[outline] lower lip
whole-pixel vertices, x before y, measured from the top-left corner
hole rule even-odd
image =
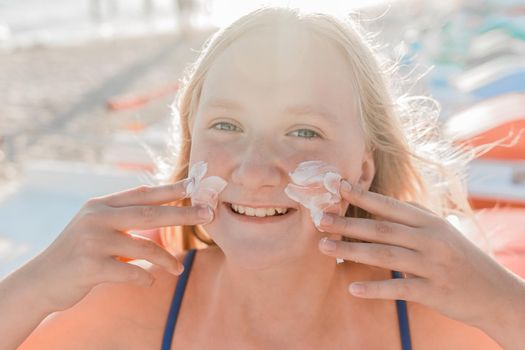
[[[228,214],[228,215],[241,222],[256,224],[266,224],[279,223],[286,220],[297,211],[294,209],[288,209],[287,213],[283,215],[267,216],[264,217],[250,216],[245,215],[236,213],[231,209],[230,204],[224,203],[222,205],[225,210]]]

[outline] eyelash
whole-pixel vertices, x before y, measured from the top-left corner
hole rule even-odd
[[[242,129],[231,123],[225,122],[220,122],[213,124],[211,127],[217,130],[231,131],[234,132]],[[314,138],[320,138],[321,136],[320,134],[312,130],[308,129],[299,129],[295,130],[290,133],[295,133],[303,131],[304,132],[305,131],[310,133],[310,136],[297,136],[308,140],[310,140]],[[217,126],[222,124],[223,125],[230,125],[237,129],[232,130],[232,128],[218,128]]]
[[[299,129],[294,131],[290,132],[292,133],[301,132],[301,131],[305,131],[310,133],[310,136],[298,136],[307,140],[310,140],[314,138],[320,138],[320,134],[312,130],[308,129]]]
[[[242,130],[240,128],[235,125],[231,123],[225,122],[219,122],[214,124],[213,123],[212,128],[213,128],[217,130],[234,131]],[[221,125],[230,125],[237,129],[238,130],[233,130],[225,128],[218,128],[215,126],[223,124]]]

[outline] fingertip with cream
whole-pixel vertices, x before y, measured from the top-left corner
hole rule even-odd
[[[347,192],[347,193],[351,192],[352,188],[352,186],[348,181],[344,180],[342,180],[341,183],[341,190]]]

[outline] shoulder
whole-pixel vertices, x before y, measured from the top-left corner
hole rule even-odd
[[[36,328],[18,350],[67,348],[82,349],[106,349],[115,348],[117,343],[122,348],[123,342],[133,344],[126,348],[140,347],[136,344],[145,344],[142,347],[160,347],[165,320],[178,277],[145,260],[134,260],[127,263],[140,266],[153,275],[155,281],[151,287],[141,287],[128,283],[105,283],[95,286],[85,298],[69,309],[51,314]],[[182,262],[187,252],[182,252],[176,256]]]

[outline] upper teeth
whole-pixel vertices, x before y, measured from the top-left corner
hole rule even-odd
[[[276,213],[280,214],[284,214],[289,210],[286,208],[255,208],[247,207],[236,204],[232,204],[232,208],[235,212],[249,216],[255,216],[259,217],[272,216],[276,214]]]

